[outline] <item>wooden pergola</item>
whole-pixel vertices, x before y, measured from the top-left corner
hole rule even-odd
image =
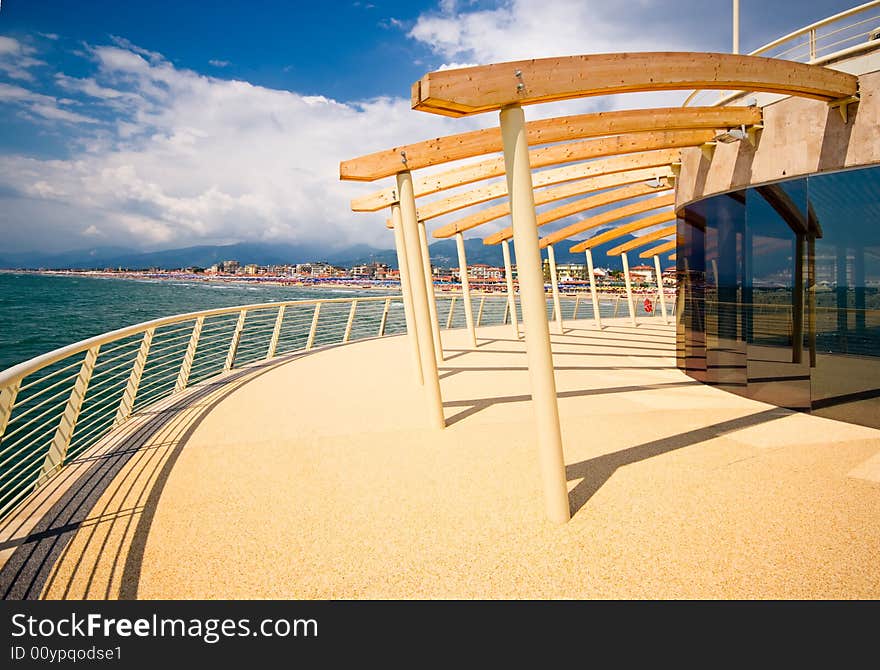
[[[726,54],[661,52],[587,55],[513,62],[428,73],[412,87],[412,109],[454,117],[499,111],[500,126],[392,148],[340,163],[340,178],[368,182],[394,175],[395,185],[351,201],[353,211],[377,211],[390,207],[389,227],[394,228],[409,335],[419,380],[425,387],[430,423],[439,428],[445,426],[437,367],[442,358],[425,222],[448,214],[497,201],[436,229],[435,238],[456,237],[468,329],[476,345],[462,233],[509,215],[512,226],[486,237],[485,244],[501,244],[507,277],[508,306],[518,335],[508,240],[514,242],[547,517],[559,523],[570,518],[540,249],[548,248],[558,333],[562,331],[553,245],[599,226],[614,226],[572,246],[571,252],[586,252],[589,277],[594,278],[590,249],[634,232],[649,231],[614,248],[611,253],[622,257],[631,319],[635,319],[626,253],[649,243],[663,241],[640,254],[640,259],[653,257],[662,298],[662,278],[658,255],[675,249],[675,226],[659,227],[674,221],[674,182],[681,148],[701,147],[710,160],[716,136],[731,128],[743,128],[751,138],[761,126],[761,110],[755,107],[664,108],[597,113],[525,122],[523,106],[576,98],[632,92],[702,89],[761,91],[811,98],[839,104],[857,94],[858,77],[824,67],[766,58]],[[616,209],[594,213],[539,238],[538,227],[613,204]],[[504,183],[489,183],[419,205],[416,199],[505,175]],[[415,178],[412,171],[499,153],[503,154]],[[535,206],[563,200],[568,202],[538,214]],[[599,315],[593,282],[594,314]]]

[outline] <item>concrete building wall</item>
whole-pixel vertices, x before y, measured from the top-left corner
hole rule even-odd
[[[837,109],[821,101],[798,98],[786,98],[764,106],[764,128],[759,135],[756,147],[745,141],[726,144],[718,143],[710,163],[698,147],[682,150],[682,168],[676,191],[676,209],[707,196],[753,185],[801,175],[880,163],[880,70],[860,75],[860,102],[849,106],[848,122],[844,123]]]

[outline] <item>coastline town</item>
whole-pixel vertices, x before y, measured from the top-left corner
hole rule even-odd
[[[134,270],[123,268],[85,269],[42,269],[34,272],[42,274],[80,275],[134,279],[252,283],[288,286],[365,288],[370,289],[399,289],[399,270],[387,264],[377,262],[355,265],[349,268],[337,266],[324,261],[277,265],[245,264],[231,258],[205,268],[195,267],[172,269],[151,268],[144,270]],[[505,268],[476,263],[467,267],[468,281],[472,289],[483,292],[502,292],[506,290]],[[557,264],[557,276],[561,292],[576,292],[590,289],[585,264]],[[597,287],[608,294],[623,290],[625,284],[622,271],[596,267],[594,273]],[[634,291],[658,290],[654,268],[647,265],[638,265],[629,269]],[[433,267],[434,283],[440,290],[452,290],[461,283],[459,267]],[[675,269],[674,264],[662,270],[663,284],[667,292],[674,290],[676,280]],[[550,283],[549,262],[544,260],[545,282]],[[513,281],[517,280],[516,266],[512,265]]]

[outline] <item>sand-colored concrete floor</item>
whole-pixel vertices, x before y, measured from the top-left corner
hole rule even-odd
[[[544,520],[524,346],[507,326],[480,329],[478,350],[469,351],[464,331],[444,332],[446,356],[440,372],[448,426],[444,431],[429,430],[421,390],[414,382],[405,338],[394,337],[330,349],[256,371],[169,417],[119,472],[56,563],[42,593],[44,597],[235,598],[880,598],[880,431],[777,409],[693,381],[674,368],[674,332],[654,318],[636,328],[619,318],[599,332],[587,321],[576,322],[553,341],[573,519],[559,527]]]

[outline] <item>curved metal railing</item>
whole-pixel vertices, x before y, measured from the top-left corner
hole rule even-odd
[[[406,329],[402,298],[399,294],[391,296],[332,298],[265,303],[205,310],[156,319],[99,335],[49,352],[0,372],[0,518],[7,515],[56,474],[66,464],[78,458],[133,415],[170,396],[230,371],[283,355],[370,338],[404,333]],[[498,325],[509,321],[506,293],[471,293],[473,312],[477,326]],[[465,327],[461,293],[437,291],[438,325],[447,329]],[[592,307],[581,292],[562,298],[563,318],[591,318]],[[620,296],[605,296],[599,307],[603,316],[616,316],[620,305]]]
[[[813,64],[821,64],[880,48],[880,0],[873,0],[808,25],[770,42],[752,51],[748,55],[769,57]],[[730,93],[697,89],[692,92],[682,106],[698,105],[721,106],[747,94],[744,90]]]

